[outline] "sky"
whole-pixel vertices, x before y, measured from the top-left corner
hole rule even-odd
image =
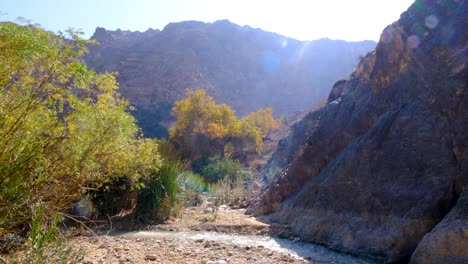
[[[0,0],[0,21],[14,21],[19,17],[23,17],[41,25],[45,29],[53,31],[64,30],[71,27],[83,30],[86,38],[90,37],[97,26],[112,30],[116,29],[138,31],[144,31],[150,28],[162,30],[168,23],[192,20],[211,22],[222,19],[227,19],[234,23],[263,29],[300,40],[311,40],[323,38],[340,39],[349,41],[372,40],[377,41],[385,27],[398,19],[402,13],[415,1],[412,0],[253,0],[120,0]]]

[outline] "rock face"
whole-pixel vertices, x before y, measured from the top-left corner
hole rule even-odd
[[[135,114],[146,135],[151,136],[164,134],[164,127],[170,119],[170,111],[174,101],[182,99],[187,88],[203,88],[219,102],[228,104],[233,107],[238,115],[242,116],[254,110],[268,106],[273,107],[275,114],[281,115],[304,109],[329,93],[331,85],[337,80],[345,77],[351,73],[358,62],[358,57],[364,55],[375,48],[375,41],[349,42],[325,39],[303,42],[247,26],[241,27],[224,20],[208,24],[200,22],[192,21],[168,24],[163,30],[149,30],[145,32],[113,31],[97,28],[92,38],[98,41],[100,45],[90,47],[90,52],[85,58],[86,63],[98,72],[119,72],[117,79],[120,84],[120,91],[136,108]]]
[[[466,1],[440,1],[418,0],[396,22],[385,29],[375,51],[364,58],[349,79],[335,83],[325,107],[308,115],[294,126],[291,135],[280,142],[278,150],[270,163],[279,166],[288,165],[248,211],[256,215],[272,213],[272,219],[292,225],[295,232],[304,239],[324,244],[335,249],[379,257],[387,261],[408,260],[422,238],[440,222],[434,232],[426,236],[412,261],[423,263],[428,256],[454,255],[454,259],[468,261],[465,250],[463,254],[455,248],[467,244],[466,215],[460,207],[465,206],[463,200],[453,209],[468,181],[468,108],[466,27]],[[450,243],[431,255],[426,251],[439,245],[442,241]],[[458,223],[456,227],[448,227],[447,223]],[[446,249],[455,242],[453,251]]]
[[[430,233],[425,236],[416,249],[411,258],[411,263],[443,263],[460,264],[467,263],[468,257],[468,190],[465,190],[464,196],[460,197],[455,207],[450,212]]]

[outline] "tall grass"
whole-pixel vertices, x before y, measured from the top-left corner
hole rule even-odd
[[[175,214],[174,209],[178,202],[177,195],[179,188],[178,182],[177,180],[179,172],[179,163],[172,161],[164,160],[162,166],[158,172],[152,177],[143,182],[143,187],[138,191],[136,207],[134,213],[134,220],[138,223],[148,223],[156,221],[162,221]]]
[[[74,249],[67,245],[65,239],[60,232],[59,225],[61,222],[61,218],[59,215],[55,215],[52,220],[46,217],[44,211],[44,207],[41,203],[35,210],[33,216],[27,242],[27,254],[19,259],[19,263],[43,264],[50,263],[80,263],[83,259],[83,252]]]

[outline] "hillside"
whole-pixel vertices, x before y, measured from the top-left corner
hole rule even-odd
[[[269,165],[285,168],[249,211],[255,215],[269,214],[278,222],[292,225],[294,232],[307,241],[314,241],[335,249],[377,257],[389,262],[410,260],[414,263],[468,263],[468,239],[466,234],[468,217],[468,146],[468,126],[466,21],[467,1],[440,1],[418,0],[397,21],[384,30],[375,51],[365,57],[350,77],[335,84],[325,107],[308,115],[294,126],[290,135],[281,141]]]
[[[112,31],[99,27],[91,38],[98,41],[100,45],[90,47],[90,52],[85,58],[87,65],[99,72],[119,72],[117,79],[120,84],[120,91],[136,108],[135,115],[146,136],[160,136],[165,134],[171,120],[170,111],[174,102],[183,98],[185,89],[190,88],[203,88],[220,103],[226,103],[234,108],[239,116],[267,106],[273,106],[276,115],[287,115],[295,111],[305,109],[329,93],[331,85],[337,80],[350,74],[358,62],[358,57],[364,55],[375,47],[374,41],[352,42],[325,39],[303,42],[268,32],[246,26],[241,27],[226,20],[209,23],[190,21],[169,24],[162,31],[150,29],[144,32]]]

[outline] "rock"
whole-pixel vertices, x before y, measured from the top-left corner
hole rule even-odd
[[[154,261],[158,260],[158,256],[157,255],[149,254],[145,256],[145,260]]]
[[[366,56],[348,80],[337,83],[325,107],[308,115],[293,126],[291,134],[280,142],[277,153],[272,158],[276,164],[287,165],[262,195],[247,211],[255,215],[270,214],[273,220],[286,224],[293,224],[293,232],[303,240],[317,242],[339,250],[380,257],[389,262],[409,259],[423,237],[435,227],[451,210],[457,201],[464,183],[468,181],[468,172],[462,168],[468,162],[468,115],[465,25],[467,9],[467,1],[449,1],[449,6],[442,1],[419,0],[402,14],[400,20],[386,28],[375,51]],[[442,228],[428,238],[424,245],[438,244],[447,228]],[[427,16],[436,16],[440,22],[437,27],[429,28],[425,25]],[[454,249],[445,251],[457,257],[459,253]],[[459,234],[452,238],[467,239]],[[451,34],[445,33],[449,27]]]
[[[195,242],[198,243],[203,243],[204,241],[204,239],[196,239]]]
[[[422,263],[432,264],[441,263],[461,264],[468,263],[468,186],[466,186],[464,195],[459,199],[456,205],[432,231],[424,236],[424,237],[417,247],[411,258],[411,263],[417,264]]]
[[[244,249],[246,250],[250,250],[253,248],[250,246],[245,246]]]
[[[134,113],[145,135],[149,137],[161,136],[171,120],[170,112],[174,102],[184,97],[185,89],[203,87],[217,102],[228,103],[241,116],[266,106],[272,106],[277,115],[285,115],[305,108],[315,101],[327,95],[334,81],[352,72],[358,56],[366,54],[376,46],[374,41],[350,42],[325,39],[304,42],[249,27],[244,27],[225,21],[218,21],[214,23],[205,23],[193,21],[186,21],[178,23],[171,23],[161,31],[149,30],[145,32],[115,31],[98,28],[92,37],[101,44],[89,46],[90,53],[85,56],[86,65],[98,72],[119,72],[117,79],[120,93],[137,109]],[[287,42],[287,47],[278,44]]]
[[[228,263],[224,260],[216,260],[214,261],[209,261],[205,263],[207,264],[226,264]]]

